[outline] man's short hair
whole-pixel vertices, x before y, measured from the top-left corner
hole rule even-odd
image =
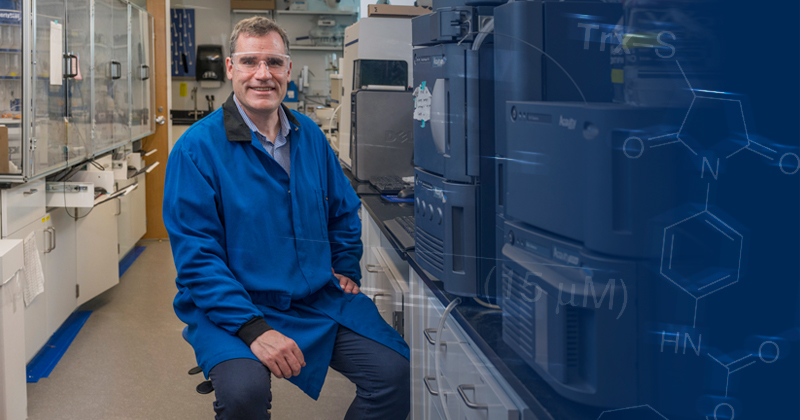
[[[239,21],[235,26],[230,37],[230,54],[233,55],[236,51],[236,45],[240,35],[243,33],[253,37],[258,37],[265,36],[272,32],[277,32],[281,37],[284,43],[286,54],[289,55],[289,41],[286,32],[274,20],[260,16],[255,16],[250,18]]]

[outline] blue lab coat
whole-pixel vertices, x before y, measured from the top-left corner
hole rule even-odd
[[[205,374],[218,363],[235,358],[257,359],[236,333],[243,324],[261,315],[271,327],[295,341],[303,353],[306,364],[299,375],[289,380],[313,398],[317,398],[324,382],[339,324],[387,346],[408,358],[409,349],[398,333],[383,320],[372,301],[363,294],[344,294],[330,268],[360,283],[359,261],[362,254],[360,220],[357,214],[360,203],[320,129],[306,116],[284,108],[290,123],[291,178],[266,151],[244,122],[231,96],[222,107],[192,126],[175,145],[169,157],[164,193],[163,214],[178,274],[174,308],[178,317],[188,325],[188,339]]]

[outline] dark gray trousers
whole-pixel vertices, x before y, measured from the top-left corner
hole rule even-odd
[[[330,367],[341,373],[357,386],[356,396],[345,416],[345,420],[405,420],[410,410],[410,366],[408,360],[390,348],[357,334],[350,329],[340,326],[336,338]],[[217,420],[269,420],[268,411],[271,407],[271,383],[270,372],[266,366],[252,359],[234,359],[219,364],[210,370],[209,375],[215,390],[216,398],[214,405]]]

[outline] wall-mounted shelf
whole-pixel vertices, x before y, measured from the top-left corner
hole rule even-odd
[[[291,10],[279,10],[276,12],[280,15],[343,15],[352,16],[357,15],[357,12],[331,11],[313,11]]]
[[[290,46],[290,50],[295,51],[299,50],[316,51],[343,51],[343,47],[339,46]]]
[[[250,14],[270,14],[274,11],[270,10],[256,9],[231,9],[232,14],[233,13]]]

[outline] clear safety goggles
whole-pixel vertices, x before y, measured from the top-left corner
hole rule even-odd
[[[289,55],[271,53],[251,52],[238,52],[231,55],[231,60],[235,69],[244,73],[252,73],[258,70],[262,62],[272,74],[280,74],[288,72],[290,66],[291,60]]]

